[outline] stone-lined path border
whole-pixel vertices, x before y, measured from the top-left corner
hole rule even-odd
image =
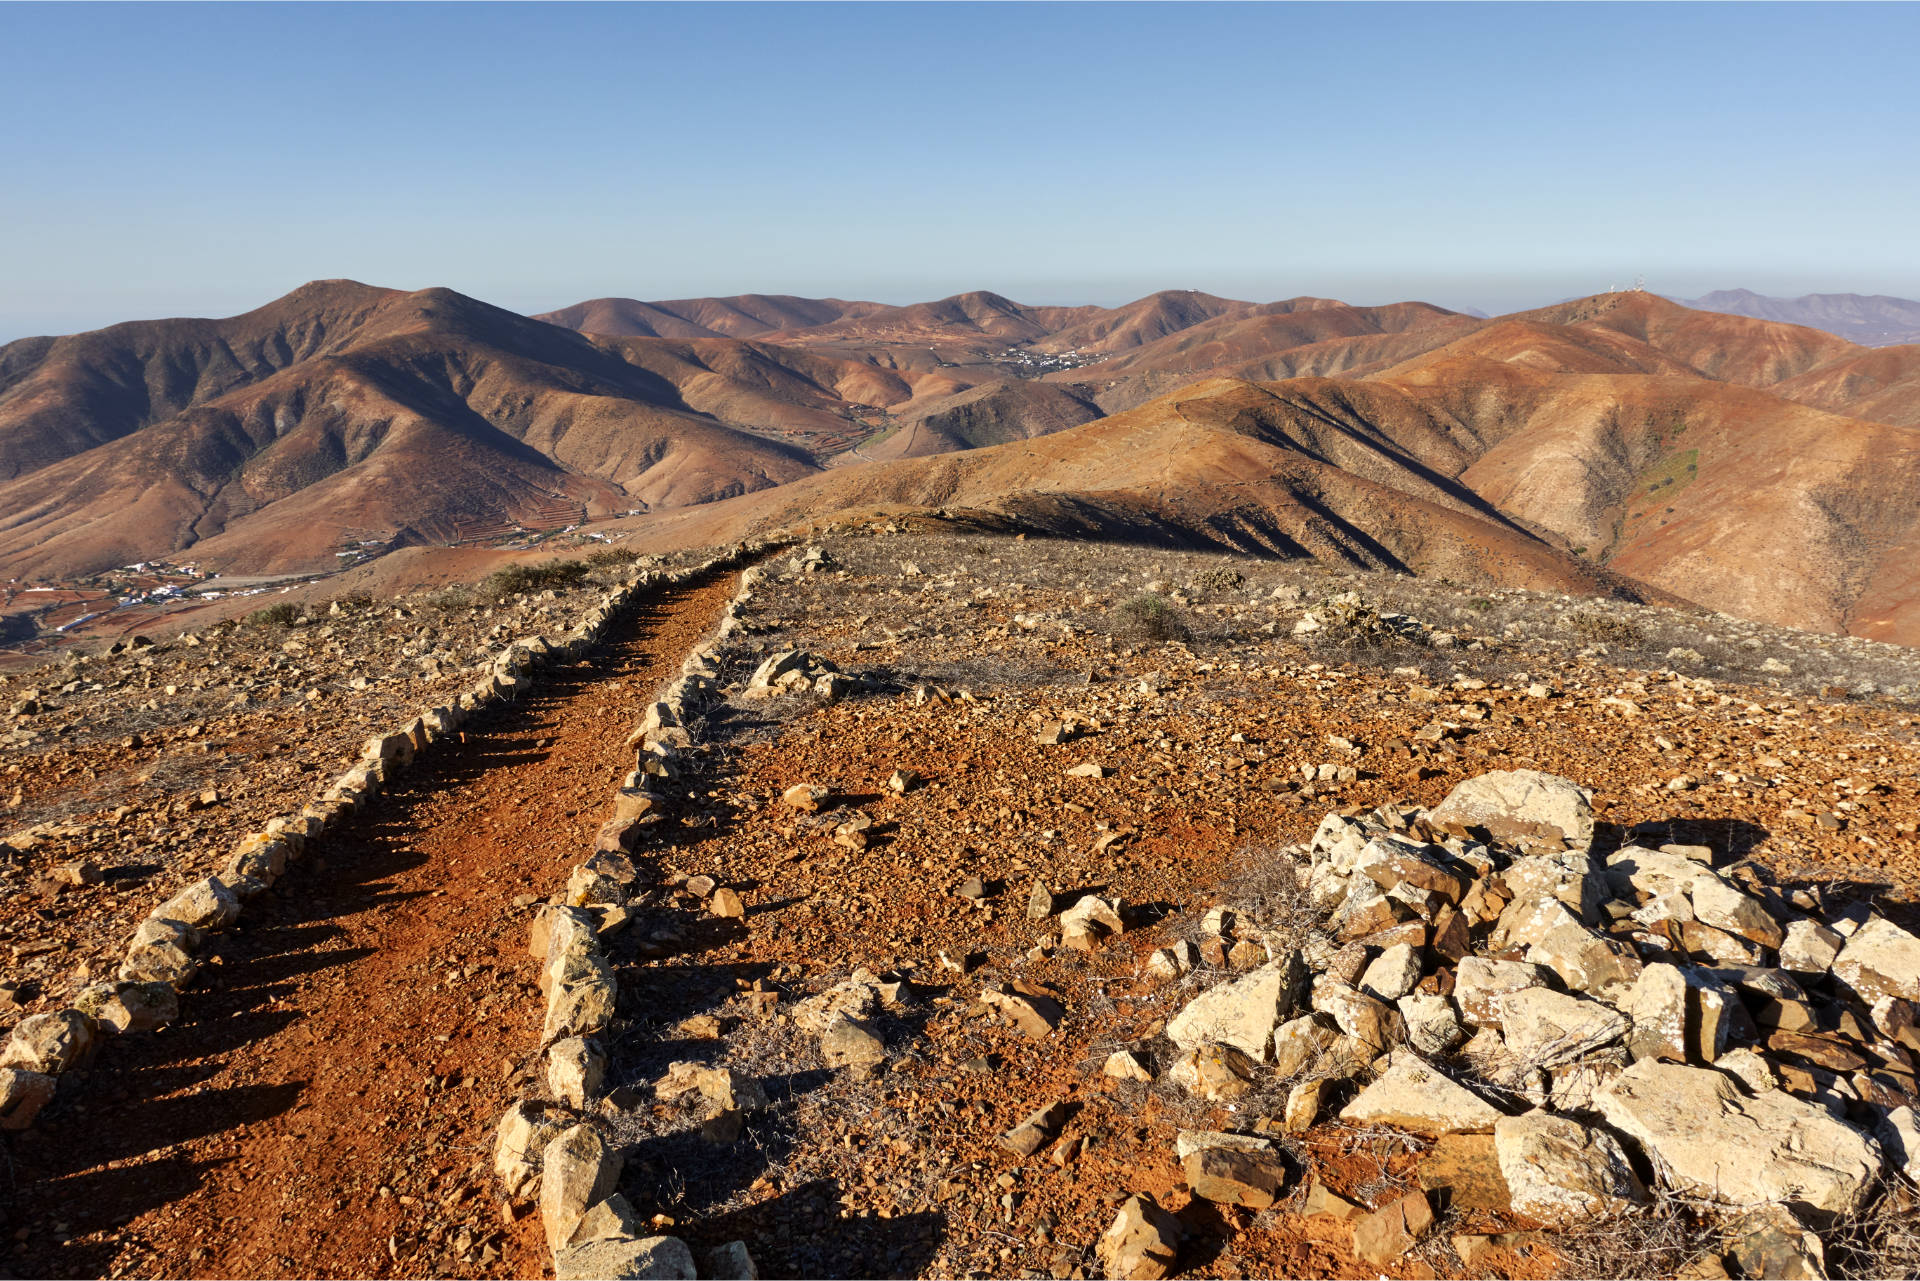
[[[625,925],[638,872],[628,856],[657,817],[657,782],[679,777],[683,751],[693,745],[686,725],[694,712],[718,694],[716,657],[720,644],[739,627],[737,608],[749,600],[764,571],[749,565],[713,634],[689,653],[678,676],[648,702],[628,740],[638,760],[613,797],[611,815],[599,830],[592,854],[570,873],[563,902],[551,903],[535,917],[529,951],[542,963],[539,980],[546,1002],[541,1041],[550,1100],[530,1098],[514,1102],[500,1119],[495,1138],[495,1170],[509,1199],[522,1200],[535,1192],[556,1278],[636,1277],[693,1278],[701,1274],[686,1243],[676,1237],[645,1234],[637,1214],[617,1188],[623,1160],[584,1113],[603,1092],[607,1057],[600,1039],[613,1019],[619,988],[601,939]],[[715,1252],[703,1274],[750,1278],[756,1275],[744,1243],[734,1242]]]
[[[91,1064],[109,1036],[150,1031],[179,1017],[180,995],[199,973],[208,938],[238,923],[246,903],[275,884],[290,863],[303,858],[328,831],[347,820],[436,743],[456,734],[474,714],[532,687],[544,665],[578,658],[595,647],[610,622],[647,594],[755,559],[767,551],[766,544],[744,543],[691,568],[669,571],[643,570],[596,600],[573,628],[556,638],[536,634],[512,641],[495,656],[485,676],[447,705],[425,709],[389,733],[368,738],[360,758],[297,812],[278,817],[241,839],[219,873],[193,882],[156,907],[136,930],[116,978],[84,988],[70,1007],[22,1019],[0,1053],[0,1130],[25,1131],[55,1094],[61,1076]]]

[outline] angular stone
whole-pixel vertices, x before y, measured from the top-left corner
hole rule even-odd
[[[1316,1124],[1330,1078],[1316,1077],[1296,1084],[1290,1089],[1283,1112],[1283,1127],[1289,1134],[1305,1134]]]
[[[1467,1032],[1458,1018],[1452,1002],[1445,996],[1428,994],[1403,996],[1396,1004],[1406,1028],[1407,1042],[1416,1052],[1429,1059],[1445,1055],[1466,1040]]]
[[[980,1000],[1031,1039],[1037,1040],[1046,1038],[1064,1017],[1064,1009],[1052,997],[1006,988],[998,990],[989,988],[982,991]]]
[[[239,918],[241,907],[240,899],[219,878],[207,877],[190,885],[156,908],[150,915],[155,918],[180,922],[190,929],[208,932],[217,932],[226,928]]]
[[[553,1259],[556,1281],[694,1281],[698,1275],[690,1249],[679,1238],[657,1236],[642,1238],[619,1238],[595,1241],[556,1252]]]
[[[1353,1251],[1363,1262],[1382,1268],[1399,1263],[1432,1225],[1433,1213],[1424,1193],[1414,1192],[1399,1198],[1378,1210],[1355,1220],[1353,1230]]]
[[[567,1128],[549,1142],[544,1152],[540,1180],[540,1210],[549,1248],[556,1253],[573,1242],[575,1234],[588,1210],[615,1190],[621,1166],[620,1158],[608,1149],[595,1128],[580,1123]]]
[[[1777,1201],[1802,1205],[1819,1213],[1852,1214],[1862,1208],[1878,1175],[1881,1159],[1879,1146],[1820,1107],[1777,1090],[1745,1097],[1730,1077],[1716,1070],[1641,1060],[1599,1091],[1594,1104],[1610,1126],[1631,1137],[1662,1164],[1676,1186],[1737,1207]]]
[[[1920,1001],[1920,938],[1908,933],[1884,918],[1876,916],[1869,920],[1847,939],[1832,966],[1833,976],[1868,1006],[1884,997],[1893,997],[1911,1002]]]
[[[571,1118],[558,1109],[539,1101],[521,1101],[509,1108],[496,1127],[494,1169],[510,1201],[518,1201],[533,1191],[538,1182],[546,1146],[571,1123]]]
[[[1269,1208],[1282,1196],[1287,1180],[1287,1170],[1283,1158],[1270,1151],[1247,1151],[1221,1147],[1206,1147],[1190,1153],[1182,1162],[1183,1173],[1195,1196],[1215,1203],[1236,1205],[1256,1210]]]
[[[49,1074],[15,1068],[0,1068],[0,1131],[22,1131],[29,1128],[40,1111],[55,1096],[56,1080]]]
[[[95,1021],[101,1029],[120,1034],[149,1031],[171,1022],[180,1016],[178,995],[173,985],[163,982],[120,981],[90,985],[75,998],[75,1008]]]
[[[1468,956],[1456,966],[1453,998],[1465,1022],[1480,1027],[1498,1027],[1502,1021],[1502,1001],[1510,994],[1546,986],[1550,971],[1533,964]]]
[[[1505,1214],[1510,1208],[1510,1197],[1491,1134],[1449,1134],[1439,1136],[1423,1157],[1417,1172],[1420,1187],[1437,1206],[1455,1211],[1482,1210]]]
[[[590,1100],[598,1098],[603,1091],[606,1059],[597,1043],[578,1036],[562,1038],[548,1048],[546,1071],[549,1087],[553,1094],[564,1103],[575,1109],[584,1109]]]
[[[1020,1157],[1030,1157],[1057,1137],[1072,1111],[1071,1105],[1064,1101],[1057,1101],[1037,1109],[1018,1125],[1001,1136],[999,1142],[1002,1147]]]
[[[1846,940],[1841,934],[1814,920],[1804,919],[1789,923],[1779,950],[1779,965],[1785,970],[1805,976],[1821,977],[1830,970]]]
[[[1115,902],[1109,902],[1091,893],[1078,898],[1061,916],[1061,945],[1074,950],[1089,952],[1096,950],[1105,938],[1122,933],[1125,927]]]
[[[1153,1198],[1145,1194],[1136,1194],[1123,1204],[1114,1221],[1100,1239],[1097,1252],[1103,1275],[1121,1281],[1159,1281],[1173,1274],[1182,1232],[1178,1220],[1157,1205]]]
[[[1501,999],[1502,1033],[1508,1050],[1530,1066],[1548,1068],[1580,1059],[1625,1036],[1629,1026],[1626,1018],[1606,1004],[1540,987],[1506,995]]]
[[[1055,909],[1055,895],[1044,883],[1036,882],[1030,892],[1027,905],[1027,915],[1029,920],[1037,921],[1046,919],[1052,915]]]
[[[1243,1097],[1251,1092],[1255,1065],[1251,1057],[1229,1045],[1210,1044],[1198,1047],[1178,1058],[1167,1074],[1171,1081],[1196,1097],[1212,1101],[1228,1101]]]
[[[757,1268],[744,1242],[738,1240],[725,1243],[707,1252],[704,1257],[701,1275],[709,1281],[760,1281]]]
[[[1559,841],[1576,848],[1591,844],[1593,822],[1590,791],[1565,778],[1533,770],[1495,771],[1461,782],[1426,818],[1436,826],[1452,823],[1486,830],[1497,840],[1512,843],[1524,841]]]
[[[1514,1211],[1550,1228],[1565,1229],[1588,1220],[1623,1211],[1646,1197],[1619,1142],[1609,1132],[1584,1126],[1570,1118],[1537,1111],[1514,1117],[1502,1117],[1494,1126],[1495,1149]]]
[[[1388,948],[1369,964],[1358,984],[1361,990],[1382,1001],[1393,1002],[1410,993],[1418,983],[1422,972],[1422,959],[1419,950],[1405,942]]]
[[[1394,1053],[1387,1069],[1339,1112],[1340,1118],[1357,1123],[1388,1125],[1426,1135],[1489,1132],[1502,1114],[1497,1109],[1414,1054],[1405,1050]]]
[[[1275,1030],[1273,1038],[1273,1066],[1277,1075],[1283,1078],[1295,1076],[1312,1064],[1325,1052],[1340,1040],[1340,1033],[1327,1016],[1313,1012],[1288,1021]]]
[[[1152,1073],[1137,1055],[1128,1050],[1117,1050],[1110,1054],[1104,1063],[1102,1071],[1104,1076],[1118,1080],[1130,1080],[1150,1083],[1153,1079]]]
[[[821,1054],[830,1067],[868,1068],[884,1062],[886,1057],[884,1042],[875,1026],[868,1021],[842,1016],[821,1035]]]
[[[1194,999],[1166,1025],[1166,1036],[1184,1051],[1215,1042],[1232,1045],[1259,1062],[1270,1060],[1273,1031],[1295,1008],[1305,971],[1298,954],[1291,954],[1235,980],[1215,985]]]
[[[26,1017],[16,1025],[0,1056],[0,1068],[11,1068],[55,1076],[79,1066],[88,1060],[95,1046],[96,1026],[92,1018],[74,1008]]]

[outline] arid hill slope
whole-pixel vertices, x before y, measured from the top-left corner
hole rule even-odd
[[[639,513],[647,545],[710,543],[869,509],[967,508],[984,519],[1064,534],[1218,544],[1507,585],[1671,595],[1756,619],[1904,641],[1920,639],[1915,481],[1920,348],[1866,349],[1814,329],[1690,310],[1643,292],[1614,293],[1483,321],[1416,302],[1364,308],[1312,297],[1261,305],[1172,290],[1117,308],[1034,307],[981,291],[909,307],[756,296],[650,303],[601,299],[533,321],[441,289],[408,294],[337,281],[312,284],[259,311],[224,321],[160,321],[0,348],[0,574],[56,576],[185,551],[211,568],[260,572],[326,568],[347,544],[440,544],[529,521]],[[623,317],[652,337],[578,333]]]
[[[669,379],[623,357],[618,345],[536,322],[442,289],[411,294],[324,281],[231,320],[143,322],[63,339],[24,341],[0,350],[0,451],[11,478],[0,483],[0,563],[9,575],[64,575],[187,550],[210,565],[260,570],[325,568],[344,540],[447,541],[467,527],[569,506],[598,513],[702,501],[789,481],[816,469],[804,450],[744,433],[690,404]]]

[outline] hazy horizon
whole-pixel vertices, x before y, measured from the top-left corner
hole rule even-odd
[[[0,217],[16,249],[0,266],[0,341],[162,316],[237,314],[311,279],[344,276],[402,289],[442,285],[524,312],[605,296],[664,298],[760,292],[912,302],[986,288],[1026,302],[1118,304],[1162,288],[1186,288],[1263,301],[1312,293],[1364,304],[1414,299],[1497,314],[1633,283],[1684,298],[1720,289],[1920,296],[1920,246],[1909,227],[1920,177],[1885,141],[1914,135],[1920,109],[1900,87],[1920,16],[1912,6],[1275,5],[265,6],[237,4],[117,7],[5,6],[0,25],[25,57],[0,93],[9,116]]]

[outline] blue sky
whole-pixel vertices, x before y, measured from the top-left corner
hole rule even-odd
[[[143,317],[244,311],[312,278],[343,276],[404,288],[445,285],[524,311],[606,294],[654,298],[759,291],[910,301],[987,287],[1026,301],[1115,303],[1170,286],[1266,300],[1312,292],[1367,303],[1414,297],[1499,311],[1632,282],[1682,296],[1720,287],[1920,294],[1920,100],[1911,91],[1920,8],[1912,5],[463,5],[34,5],[0,4],[0,234],[0,340]]]

